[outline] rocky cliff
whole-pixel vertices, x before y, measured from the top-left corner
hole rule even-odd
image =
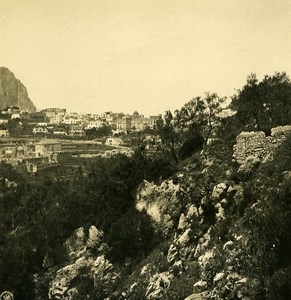
[[[30,112],[35,111],[35,107],[33,103],[28,96],[26,88],[19,80],[15,78],[15,75],[11,71],[4,67],[0,67],[0,109],[4,109],[7,107],[17,106],[22,110]]]

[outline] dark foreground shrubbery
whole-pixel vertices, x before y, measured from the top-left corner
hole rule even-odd
[[[63,243],[77,227],[94,225],[105,232],[105,239],[110,248],[109,255],[112,260],[121,262],[127,258],[139,259],[148,253],[154,245],[155,233],[148,216],[144,213],[136,211],[134,207],[134,190],[143,180],[156,181],[169,177],[175,171],[175,164],[160,156],[148,158],[138,151],[131,157],[119,155],[108,158],[99,158],[95,160],[84,170],[80,170],[74,180],[57,180],[55,176],[47,177],[45,172],[39,175],[38,180],[34,182],[29,182],[24,179],[8,165],[1,165],[0,174],[0,240],[1,244],[0,253],[0,290],[8,289],[14,291],[17,299],[33,299],[33,293],[32,274],[43,271],[43,258],[48,255],[54,265],[62,263],[64,259]]]

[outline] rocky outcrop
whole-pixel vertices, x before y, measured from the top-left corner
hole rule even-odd
[[[181,205],[181,201],[179,201],[178,196],[180,189],[180,185],[175,183],[171,180],[167,180],[160,185],[156,185],[152,183],[145,181],[140,186],[137,191],[136,198],[136,208],[140,211],[145,210],[150,217],[151,217],[155,224],[157,224],[166,237],[170,231],[170,230],[174,228],[174,219],[178,217],[180,211]]]
[[[169,287],[172,280],[174,276],[168,272],[164,272],[162,273],[156,274],[151,278],[147,288],[146,295],[145,295],[147,299],[162,299],[162,297],[165,292]]]
[[[200,205],[188,203],[180,212],[176,228],[172,228],[171,233],[175,232],[171,239],[166,257],[168,269],[161,273],[157,273],[147,280],[147,284],[146,295],[148,299],[161,299],[171,286],[177,275],[183,277],[185,272],[191,268],[191,264],[195,261],[197,262],[196,273],[199,269],[199,277],[193,283],[193,294],[185,299],[210,299],[212,297],[218,297],[214,299],[220,299],[227,288],[237,297],[241,296],[243,292],[243,288],[247,279],[235,271],[242,258],[241,250],[245,241],[244,236],[233,235],[231,240],[221,244],[217,235],[217,229],[226,217],[226,212],[229,212],[230,207],[237,207],[243,199],[243,187],[239,184],[233,184],[233,182],[221,182],[213,186],[212,190],[202,196],[200,200]],[[165,203],[165,191],[171,191],[173,196],[178,190],[171,188],[165,190],[153,184],[145,183],[139,191],[139,200],[138,205],[149,213],[154,221],[161,226],[163,226],[163,213],[167,211],[163,206],[165,204],[168,210],[171,202]],[[206,203],[215,208],[215,225],[210,225],[206,231],[201,231],[200,228],[206,228],[204,220],[206,212],[204,206]],[[181,182],[178,191],[186,189]],[[220,262],[223,256],[223,266],[219,267],[218,260]],[[156,214],[151,213],[154,206]],[[176,213],[179,207],[174,205]],[[166,199],[172,199],[169,195]],[[149,194],[153,197],[148,199]]]
[[[115,273],[113,265],[105,256],[107,245],[102,242],[103,236],[103,232],[99,230],[95,226],[91,226],[86,234],[84,227],[76,229],[72,236],[68,238],[65,244],[66,254],[69,260],[68,264],[59,268],[54,274],[50,283],[48,299],[78,299],[91,297],[88,295],[81,294],[85,287],[90,286],[90,290],[94,296],[98,296],[102,297],[112,293],[115,283],[120,276],[116,273]]]
[[[191,180],[186,173],[175,184],[170,180],[166,181],[159,186],[145,181],[137,191],[136,202],[137,209],[146,211],[158,228],[163,230],[163,232],[170,232],[170,238],[166,255],[167,269],[162,272],[158,269],[149,277],[138,283],[146,286],[144,294],[148,299],[162,299],[164,294],[170,289],[178,276],[183,278],[183,274],[193,268],[192,264],[196,261],[196,268],[192,269],[195,273],[199,270],[199,276],[196,281],[193,281],[193,294],[186,299],[203,299],[209,298],[217,294],[213,287],[218,286],[219,291],[220,285],[228,280],[232,283],[229,288],[234,287],[243,277],[240,275],[235,276],[233,269],[237,258],[240,257],[241,237],[236,237],[223,245],[218,242],[217,229],[226,218],[226,213],[229,212],[230,207],[236,207],[243,199],[243,190],[241,185],[228,181],[218,183],[210,190],[206,191],[200,195],[200,201],[195,203],[184,203],[180,200],[187,197],[189,187]],[[217,262],[221,257],[222,252],[228,263],[225,263],[229,269],[219,269],[213,275],[213,269]],[[206,226],[207,222],[205,218],[209,213],[210,207],[213,207],[214,213],[213,217],[215,225]],[[157,265],[154,264],[146,268],[154,270]],[[232,275],[234,279],[229,279]],[[216,247],[212,245],[219,245]]]
[[[0,67],[0,109],[4,109],[10,107],[17,106],[21,110],[31,112],[35,111],[35,107],[33,103],[28,96],[27,90],[23,84],[19,80],[15,78],[14,74],[5,67]]]

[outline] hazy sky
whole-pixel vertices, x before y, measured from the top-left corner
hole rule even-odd
[[[247,75],[254,71],[260,78],[266,74],[272,75],[275,71],[286,71],[291,77],[291,1],[287,0],[164,0],[15,0],[0,0],[0,66],[8,67],[27,88],[30,97],[38,109],[49,107],[63,107],[71,111],[86,112],[121,111],[131,113],[136,110],[147,115],[161,113],[168,109],[172,110],[180,107],[193,97],[201,95],[207,91],[216,92],[221,96],[230,96],[246,82]]]

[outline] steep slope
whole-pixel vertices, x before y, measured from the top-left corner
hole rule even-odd
[[[10,70],[4,67],[0,67],[0,109],[4,109],[8,107],[16,106],[25,111],[32,112],[36,109],[33,103],[28,96],[26,88],[15,76]]]
[[[270,159],[261,160],[253,156],[242,160],[244,164],[239,164],[233,157],[233,141],[218,141],[204,148],[202,152],[193,155],[179,165],[179,171],[170,178],[154,181],[143,176],[143,182],[135,181],[141,164],[140,158],[132,165],[139,168],[130,168],[131,158],[120,156],[115,162],[102,160],[92,168],[92,172],[82,173],[74,185],[77,189],[62,197],[69,188],[65,182],[45,181],[31,196],[20,200],[18,207],[6,206],[11,200],[18,201],[23,193],[23,186],[18,185],[3,172],[1,190],[5,195],[1,206],[6,209],[2,218],[8,218],[7,209],[12,210],[13,222],[7,219],[8,227],[3,236],[5,244],[0,254],[7,259],[2,261],[2,272],[6,269],[7,273],[0,274],[8,290],[15,291],[16,299],[62,299],[135,300],[139,299],[188,300],[216,299],[221,300],[291,300],[291,234],[291,136],[289,131]],[[26,258],[31,257],[31,263],[39,262],[33,270],[28,266],[25,274],[11,272],[10,268],[15,267]],[[134,205],[116,221],[109,215],[117,211],[116,206],[126,199]],[[21,290],[25,278],[33,275],[33,289]],[[126,187],[132,199],[118,197]],[[99,220],[114,223],[109,230]],[[117,183],[121,185],[116,193],[109,193]],[[15,215],[19,214],[24,209],[17,226]],[[24,215],[31,222],[24,227]],[[236,150],[242,139],[237,138]],[[252,141],[245,147],[254,147]],[[102,201],[105,192],[109,197]],[[13,251],[14,257],[6,256]],[[131,180],[120,181],[132,176]],[[23,200],[28,204],[24,208]],[[85,219],[79,219],[84,213]],[[140,251],[147,247],[149,251]]]

